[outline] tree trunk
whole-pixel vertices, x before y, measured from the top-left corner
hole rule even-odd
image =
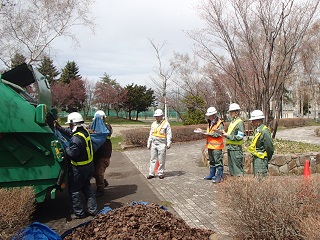
[[[279,100],[276,104],[275,120],[274,127],[272,135],[273,140],[276,136],[277,130],[279,124],[280,116],[281,118],[282,106],[282,94]]]

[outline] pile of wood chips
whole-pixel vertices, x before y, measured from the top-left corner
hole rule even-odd
[[[151,239],[165,240],[169,239],[174,240],[190,240],[209,239],[210,235],[214,233],[213,231],[209,230],[195,228],[191,228],[181,219],[176,217],[168,211],[161,208],[159,205],[153,204],[144,205],[140,204],[122,207],[106,213],[97,215],[94,219],[87,224],[74,230],[64,238],[65,240],[74,239],[108,239],[112,240],[119,239],[125,239],[136,240],[144,239],[153,240]]]

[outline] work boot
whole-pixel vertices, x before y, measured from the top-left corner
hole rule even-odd
[[[107,188],[109,184],[107,180],[105,178],[104,180],[104,187]]]
[[[215,178],[216,171],[216,167],[211,165],[210,166],[210,171],[208,176],[204,177],[205,180],[211,180]]]
[[[86,218],[86,215],[83,215],[71,214],[71,220],[80,219]]]
[[[218,169],[217,175],[216,179],[213,179],[212,182],[215,183],[220,183],[222,181],[223,171],[223,166],[219,166]]]
[[[99,211],[95,211],[93,212],[88,212],[87,214],[90,216],[96,216],[98,212]]]

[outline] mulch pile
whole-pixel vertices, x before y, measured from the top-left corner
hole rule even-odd
[[[191,228],[181,219],[176,217],[168,211],[162,209],[159,205],[154,204],[142,205],[138,204],[136,205],[122,207],[106,213],[97,215],[94,219],[84,226],[77,228],[64,238],[65,240],[74,239],[84,239],[88,240],[93,239],[108,239],[112,240],[121,239],[136,240],[144,239],[153,240],[151,239],[165,240],[169,239],[174,240],[192,240],[209,239],[209,236],[215,232],[208,230],[195,228]]]

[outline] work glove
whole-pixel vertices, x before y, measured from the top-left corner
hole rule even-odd
[[[167,144],[167,149],[170,149],[171,145],[172,144]]]
[[[149,149],[151,148],[151,144],[149,142],[147,145],[148,150]]]
[[[58,121],[56,120],[53,121],[54,125],[54,128],[60,127],[60,125]]]

